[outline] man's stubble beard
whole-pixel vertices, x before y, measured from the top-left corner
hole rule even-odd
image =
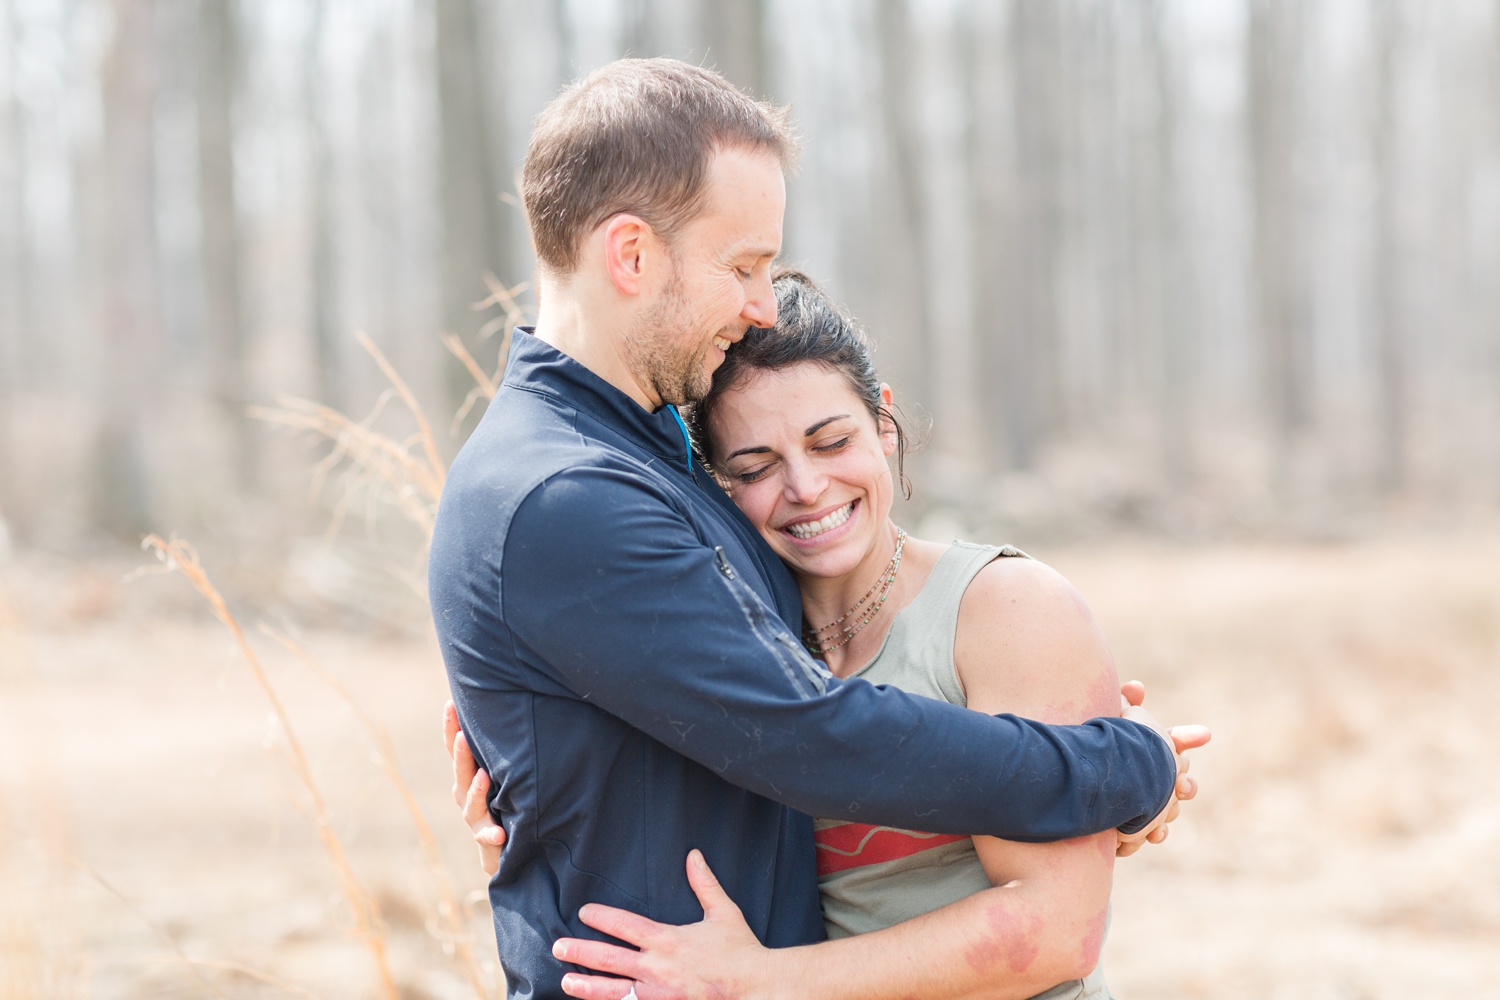
[[[682,292],[679,278],[675,273],[657,305],[642,314],[625,340],[626,360],[639,384],[650,387],[664,403],[680,406],[696,402],[706,395],[711,385],[712,374],[706,364],[708,351],[712,349],[712,339],[704,339],[688,357],[683,354],[682,345],[694,337],[695,317]]]

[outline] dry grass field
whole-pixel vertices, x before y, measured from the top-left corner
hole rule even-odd
[[[1126,545],[1040,552],[1080,586],[1110,635],[1123,675],[1147,681],[1150,703],[1165,720],[1209,723],[1217,737],[1194,761],[1205,790],[1165,844],[1120,864],[1107,960],[1115,993],[1125,1000],[1500,997],[1500,539],[1373,542],[1341,547],[1183,548]],[[0,630],[0,999],[313,996],[331,999],[379,996],[367,950],[351,936],[353,914],[312,823],[308,795],[284,760],[287,738],[226,632],[176,575],[119,584],[122,567],[70,567],[21,556],[0,569],[5,602]],[[354,871],[380,904],[391,971],[404,997],[473,997],[434,908],[439,895],[409,814],[375,758],[379,748],[350,704],[247,620],[245,624],[302,742]],[[445,684],[429,635],[322,630],[297,637],[390,730],[403,771],[436,828],[460,896],[483,888],[465,836],[451,810],[437,720]],[[476,954],[493,955],[483,895],[467,897]]]

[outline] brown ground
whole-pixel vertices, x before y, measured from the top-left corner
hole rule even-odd
[[[1500,540],[1485,539],[1325,548],[1103,549],[1041,553],[1077,583],[1105,625],[1125,676],[1143,678],[1162,718],[1211,724],[1217,738],[1194,762],[1206,789],[1166,843],[1120,865],[1107,963],[1115,992],[1125,1000],[1500,997]],[[0,998],[287,995],[240,972],[185,968],[180,955],[264,971],[328,999],[372,996],[366,954],[348,936],[349,911],[306,815],[306,799],[277,751],[285,742],[225,632],[190,600],[180,577],[139,581],[121,598],[116,574],[16,560],[0,571],[11,612],[0,636]],[[254,638],[288,704],[358,872],[382,899],[396,974],[408,996],[471,997],[457,968],[426,928],[435,893],[410,824],[353,712],[297,662],[258,635]],[[483,886],[447,800],[448,779],[435,725],[445,686],[430,638],[326,632],[301,637],[391,729],[408,776],[440,833],[461,892]],[[482,897],[472,925],[480,955],[493,953]]]

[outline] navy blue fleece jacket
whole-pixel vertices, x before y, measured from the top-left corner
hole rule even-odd
[[[789,574],[703,468],[694,464],[675,410],[646,411],[581,365],[523,330],[517,330],[502,387],[452,467],[440,506],[430,558],[430,600],[460,719],[477,759],[495,778],[490,804],[510,838],[490,890],[500,954],[512,997],[560,998],[563,971],[549,949],[558,936],[601,937],[576,919],[580,905],[599,901],[675,924],[702,918],[683,871],[686,852],[697,846],[766,946],[786,946],[822,940],[811,815],[929,831],[1045,841],[1143,825],[1170,797],[1176,770],[1165,742],[1142,726],[1109,717],[1066,728],[983,714],[862,681],[834,679],[799,643],[800,600]]]

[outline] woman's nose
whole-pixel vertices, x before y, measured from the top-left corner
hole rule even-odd
[[[810,505],[816,502],[826,489],[827,477],[818,472],[810,462],[793,460],[786,463],[786,473],[784,477],[784,493],[788,501],[802,505]]]

